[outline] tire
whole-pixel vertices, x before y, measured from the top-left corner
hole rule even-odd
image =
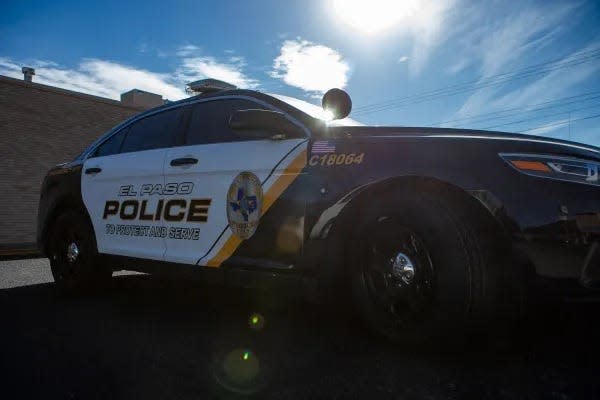
[[[49,258],[53,277],[57,288],[64,292],[75,292],[103,287],[110,280],[113,270],[100,264],[93,230],[83,215],[74,211],[67,211],[56,218],[51,229]]]
[[[466,335],[489,325],[499,312],[503,298],[510,292],[504,277],[509,275],[505,269],[507,252],[505,242],[495,230],[496,226],[480,216],[475,217],[467,205],[447,200],[437,192],[416,194],[396,193],[387,201],[373,204],[365,211],[350,242],[350,276],[353,299],[361,317],[373,331],[393,341],[408,344],[442,342],[465,343]]]

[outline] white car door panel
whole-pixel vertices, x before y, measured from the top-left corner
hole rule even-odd
[[[163,228],[163,218],[155,218],[160,196],[145,195],[140,192],[143,185],[164,185],[163,164],[167,149],[157,149],[134,153],[130,153],[87,159],[84,164],[82,178],[82,197],[92,221],[98,245],[98,251],[102,253],[159,260],[163,259],[166,247]],[[93,174],[85,174],[87,168],[100,168],[101,172]]]
[[[228,204],[227,195],[233,181],[241,172],[249,172],[255,175],[260,181],[264,195],[262,206],[262,213],[266,212],[274,199],[270,199],[272,186],[284,172],[296,160],[296,165],[303,165],[285,173],[290,176],[298,174],[305,164],[306,152],[306,139],[292,139],[280,141],[262,140],[197,145],[172,148],[167,152],[165,164],[165,177],[167,183],[193,182],[193,192],[184,197],[189,201],[204,201],[209,204],[206,221],[193,224],[186,221],[168,225],[167,247],[166,260],[180,263],[216,266],[222,262],[222,256],[217,260],[213,260],[219,251],[231,236],[231,232],[224,230],[228,227],[227,208]],[[173,236],[178,228],[199,228],[199,235],[194,238],[183,239]],[[182,166],[171,166],[171,160],[190,158],[197,159],[197,164]],[[297,160],[304,157],[304,162]]]
[[[157,111],[142,117],[112,136],[97,148],[92,156],[84,162],[82,178],[82,198],[91,218],[97,241],[98,251],[101,253],[157,260],[163,260],[166,249],[166,239],[165,221],[180,217],[176,212],[179,203],[165,200],[172,192],[176,192],[178,188],[166,187],[164,179],[164,166],[165,156],[169,148],[174,142],[176,134],[182,122],[180,108],[171,108]]]

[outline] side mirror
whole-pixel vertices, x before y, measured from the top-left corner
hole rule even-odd
[[[243,136],[255,139],[266,139],[279,140],[292,137],[303,137],[304,135],[300,128],[287,119],[283,113],[275,111],[258,109],[250,109],[246,110],[241,110],[234,112],[230,117],[228,126],[239,134]]]
[[[327,91],[324,95],[322,99],[322,106],[325,111],[332,116],[332,119],[336,120],[345,118],[350,114],[352,107],[352,102],[350,97],[347,92],[336,88],[334,88]]]

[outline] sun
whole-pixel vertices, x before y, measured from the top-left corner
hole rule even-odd
[[[416,12],[418,0],[333,0],[333,7],[336,14],[343,22],[364,33],[369,34],[379,33],[388,29],[396,27],[404,22],[410,23],[410,19]]]

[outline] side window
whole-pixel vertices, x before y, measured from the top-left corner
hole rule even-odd
[[[230,115],[237,110],[252,109],[264,109],[265,107],[251,101],[240,99],[230,99],[226,100],[218,100],[199,103],[193,106],[192,112],[185,140],[185,145],[191,145],[250,140],[246,137],[242,137],[229,128],[228,124]]]
[[[174,143],[175,134],[179,124],[180,109],[173,109],[149,116],[137,121],[131,125],[128,132],[123,141],[121,153],[148,150],[169,147]]]
[[[119,153],[123,139],[130,127],[128,127],[121,130],[117,133],[112,136],[98,147],[93,154],[92,157],[100,157],[113,155]]]

